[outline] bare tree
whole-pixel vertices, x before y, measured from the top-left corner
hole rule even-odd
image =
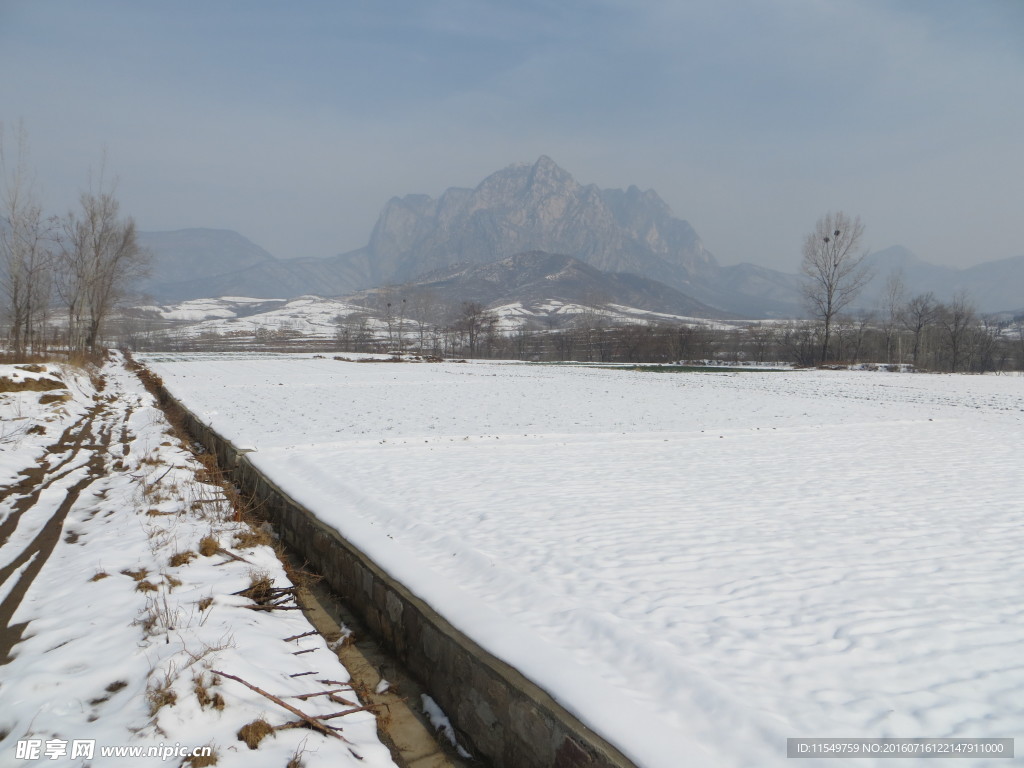
[[[767,351],[775,339],[776,334],[776,330],[773,325],[764,323],[756,323],[746,327],[747,336],[754,351],[754,358],[756,362],[761,363],[765,361]]]
[[[119,219],[119,205],[112,188],[104,189],[101,173],[98,189],[83,192],[80,197],[81,212],[69,212],[62,222],[59,253],[60,263],[58,286],[68,312],[69,348],[78,351],[94,351],[99,343],[104,324],[116,303],[131,283],[145,274],[150,254],[139,246],[133,218]]]
[[[968,369],[980,372],[995,370],[1000,370],[1006,367],[1008,352],[1005,346],[999,343],[1003,330],[1007,324],[991,314],[980,317],[980,322],[976,322],[969,336],[969,353]]]
[[[916,296],[908,302],[901,313],[903,325],[913,334],[912,362],[916,368],[919,364],[919,356],[923,334],[935,321],[939,305],[933,293],[929,292]]]
[[[882,316],[882,321],[881,325],[884,336],[886,348],[885,353],[887,363],[897,362],[902,363],[902,349],[899,350],[898,360],[894,360],[893,348],[899,341],[898,327],[901,323],[905,293],[904,283],[901,271],[893,271],[888,276],[883,297]]]
[[[482,345],[488,347],[492,341],[498,322],[497,316],[478,302],[463,302],[454,324],[454,328],[464,340],[464,344],[468,351],[468,356],[473,357],[477,355]]]
[[[871,276],[863,263],[867,253],[857,253],[864,229],[859,217],[852,220],[842,212],[834,213],[830,212],[818,220],[814,231],[805,237],[801,270],[805,278],[803,293],[811,312],[824,325],[820,360],[827,360],[833,322],[838,313],[850,304]]]
[[[404,343],[404,326],[406,305],[403,287],[391,284],[376,290],[373,302],[386,326],[388,351],[395,352],[402,352]]]
[[[368,315],[364,312],[355,311],[343,316],[339,315],[335,320],[338,326],[335,337],[342,351],[368,352],[374,349],[374,335]]]
[[[1014,327],[1017,333],[1019,345],[1018,350],[1019,357],[1018,362],[1018,369],[1024,371],[1024,315],[1014,318]]]
[[[12,350],[18,354],[24,354],[30,346],[37,344],[37,335],[44,331],[45,319],[50,303],[52,288],[51,222],[43,218],[42,208],[36,197],[33,183],[28,166],[28,145],[24,127],[20,125],[16,133],[17,148],[13,164],[4,149],[4,128],[0,123],[0,176],[2,183],[0,190],[0,283],[9,325],[9,337]]]
[[[859,362],[867,333],[874,321],[874,315],[869,312],[862,312],[855,315],[847,316],[843,315],[837,316],[835,327],[840,359],[855,364]]]
[[[589,361],[604,361],[610,350],[611,345],[606,331],[609,325],[606,306],[609,298],[596,291],[588,291],[580,306],[580,310],[573,318],[570,324],[570,329],[576,340],[575,345],[582,349],[584,358]]]
[[[938,312],[938,323],[942,331],[943,338],[949,354],[950,370],[955,373],[962,366],[963,358],[968,339],[968,333],[975,323],[975,309],[964,291],[960,291],[949,305],[941,307]]]
[[[419,351],[424,354],[428,349],[429,325],[436,325],[440,319],[440,302],[436,295],[430,290],[425,288],[415,286],[408,289],[408,298],[409,316],[416,324]]]

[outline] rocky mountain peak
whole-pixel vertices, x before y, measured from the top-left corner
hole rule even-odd
[[[530,250],[569,254],[601,270],[634,273],[682,288],[699,275],[717,267],[688,223],[674,217],[666,204],[651,190],[603,190],[594,185],[584,186],[548,156],[541,156],[532,164],[516,164],[489,175],[474,189],[451,188],[436,199],[417,194],[391,200],[379,219],[368,247],[353,255],[353,261],[368,265],[365,286],[404,281],[424,273],[458,263],[480,264]]]
[[[560,167],[550,158],[542,155],[531,168],[528,181],[528,188],[532,191],[537,191],[549,193],[575,193],[580,186],[571,174]]]
[[[513,165],[489,175],[472,192],[472,210],[490,209],[509,210],[515,209],[537,213],[539,209],[551,206],[551,200],[567,200],[577,194],[580,186],[576,180],[547,156],[541,156],[533,165],[521,164]],[[561,205],[556,204],[555,208],[564,209]]]

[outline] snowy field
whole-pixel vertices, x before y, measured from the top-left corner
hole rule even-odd
[[[257,465],[476,640],[535,680],[643,767],[786,765],[786,737],[1015,737],[1024,731],[1024,377],[808,371],[667,374],[520,364],[362,364],[285,357],[152,361],[152,367],[189,407],[251,455]],[[1007,760],[958,760],[955,765],[1008,765]]]

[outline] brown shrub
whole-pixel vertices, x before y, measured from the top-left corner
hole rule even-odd
[[[272,546],[274,542],[271,536],[268,534],[266,529],[261,526],[255,528],[250,526],[244,530],[235,534],[234,546],[245,549],[261,546]]]
[[[205,679],[205,675],[201,674],[193,679],[193,690],[202,709],[209,707],[219,711],[225,708],[225,702],[222,696],[218,693],[211,694]]]
[[[205,767],[216,765],[218,761],[218,755],[216,749],[211,749],[210,755],[195,755],[187,757],[183,761],[182,766],[187,764],[193,768],[207,768]]]
[[[254,570],[250,572],[250,584],[248,588],[239,593],[259,604],[263,604],[269,601],[273,594],[273,582],[269,574],[264,571]]]
[[[220,545],[218,539],[211,535],[209,535],[202,538],[199,543],[199,551],[200,555],[208,557],[217,553],[220,549]]]
[[[259,744],[265,737],[274,733],[274,728],[262,717],[245,725],[238,731],[237,736],[239,740],[245,742],[248,747],[252,750],[257,749]]]
[[[182,552],[178,552],[172,555],[169,559],[169,565],[172,567],[177,567],[188,564],[188,563],[197,556],[193,551],[184,551]]]
[[[170,688],[170,679],[166,679],[163,683],[156,686],[152,686],[148,689],[146,694],[151,716],[156,714],[163,706],[173,706],[177,701],[176,693]]]

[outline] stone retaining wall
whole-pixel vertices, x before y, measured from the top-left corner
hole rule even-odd
[[[253,467],[246,455],[189,412],[163,388],[159,393],[164,405],[178,411],[191,436],[217,457],[220,466],[247,495],[254,495],[284,541],[308,563],[367,625],[381,643],[424,685],[452,721],[460,741],[479,759],[498,768],[635,768],[634,764],[555,701],[545,691],[451,626],[440,614],[391,577],[337,532],[289,497],[279,487]]]

